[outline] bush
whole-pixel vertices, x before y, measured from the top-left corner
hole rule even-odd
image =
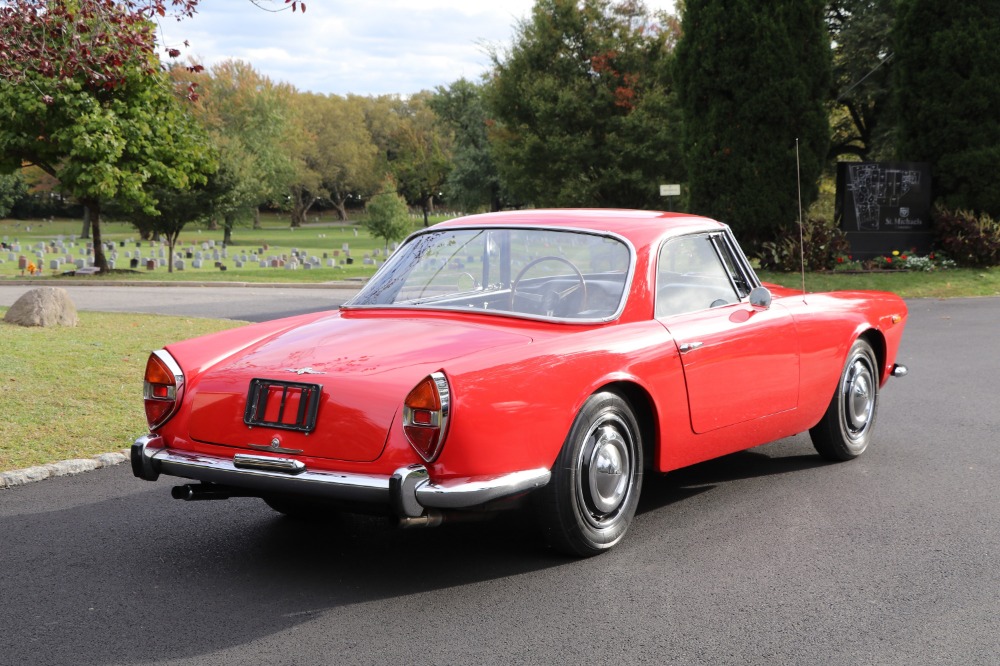
[[[807,271],[836,269],[838,257],[842,258],[848,254],[850,247],[845,233],[837,226],[822,219],[806,219],[801,233],[805,245],[804,266]],[[799,242],[800,235],[797,227],[783,228],[777,240],[762,243],[759,255],[760,264],[762,269],[790,272],[798,272],[802,266],[803,260]]]
[[[952,211],[942,207],[937,207],[933,214],[936,247],[942,251],[960,267],[985,267],[1000,265],[1000,223],[985,214],[977,217],[974,213],[964,210]]]

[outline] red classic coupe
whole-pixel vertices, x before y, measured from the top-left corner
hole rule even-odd
[[[287,515],[341,511],[386,512],[405,526],[433,526],[451,517],[530,505],[554,548],[579,556],[595,555],[620,543],[633,519],[645,471],[662,473],[808,430],[819,455],[833,461],[856,458],[870,445],[881,386],[907,370],[895,362],[907,315],[905,302],[893,294],[868,292],[807,293],[760,283],[727,225],[702,217],[657,212],[602,210],[529,210],[458,218],[411,235],[352,300],[339,309],[253,325],[167,346],[149,356],[143,394],[150,431],[131,447],[133,474],[151,482],[163,474],[200,482],[174,486],[173,497],[188,500],[254,496]]]

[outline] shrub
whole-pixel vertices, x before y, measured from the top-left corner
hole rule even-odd
[[[935,245],[959,266],[966,267],[980,267],[1000,265],[1000,223],[985,214],[977,217],[974,213],[964,210],[953,211],[938,206],[934,211]]]
[[[837,226],[823,219],[807,219],[803,225],[802,236],[805,248],[804,257],[805,271],[831,270],[837,267],[838,257],[842,259],[848,254],[850,247],[845,233]],[[760,264],[763,269],[791,272],[799,271],[803,262],[800,250],[799,239],[800,235],[797,227],[786,228],[781,230],[777,240],[762,243],[759,255]]]

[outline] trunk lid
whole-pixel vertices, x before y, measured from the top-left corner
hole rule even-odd
[[[243,449],[361,462],[373,461],[381,454],[392,424],[408,392],[429,373],[440,369],[446,361],[476,353],[531,341],[527,335],[469,323],[417,318],[394,318],[353,314],[346,317],[338,313],[284,332],[222,360],[191,381],[187,400],[191,400],[190,435],[194,440]]]

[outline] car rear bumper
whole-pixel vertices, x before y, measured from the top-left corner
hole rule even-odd
[[[154,482],[162,474],[246,490],[250,494],[291,494],[363,504],[386,505],[403,518],[421,517],[429,510],[461,509],[479,506],[543,486],[549,481],[550,471],[544,468],[520,471],[494,476],[468,477],[433,483],[424,465],[412,465],[397,469],[391,476],[311,470],[295,459],[240,453],[231,458],[205,455],[168,449],[161,436],[150,434],[137,438],[131,449],[131,463],[134,476]]]

